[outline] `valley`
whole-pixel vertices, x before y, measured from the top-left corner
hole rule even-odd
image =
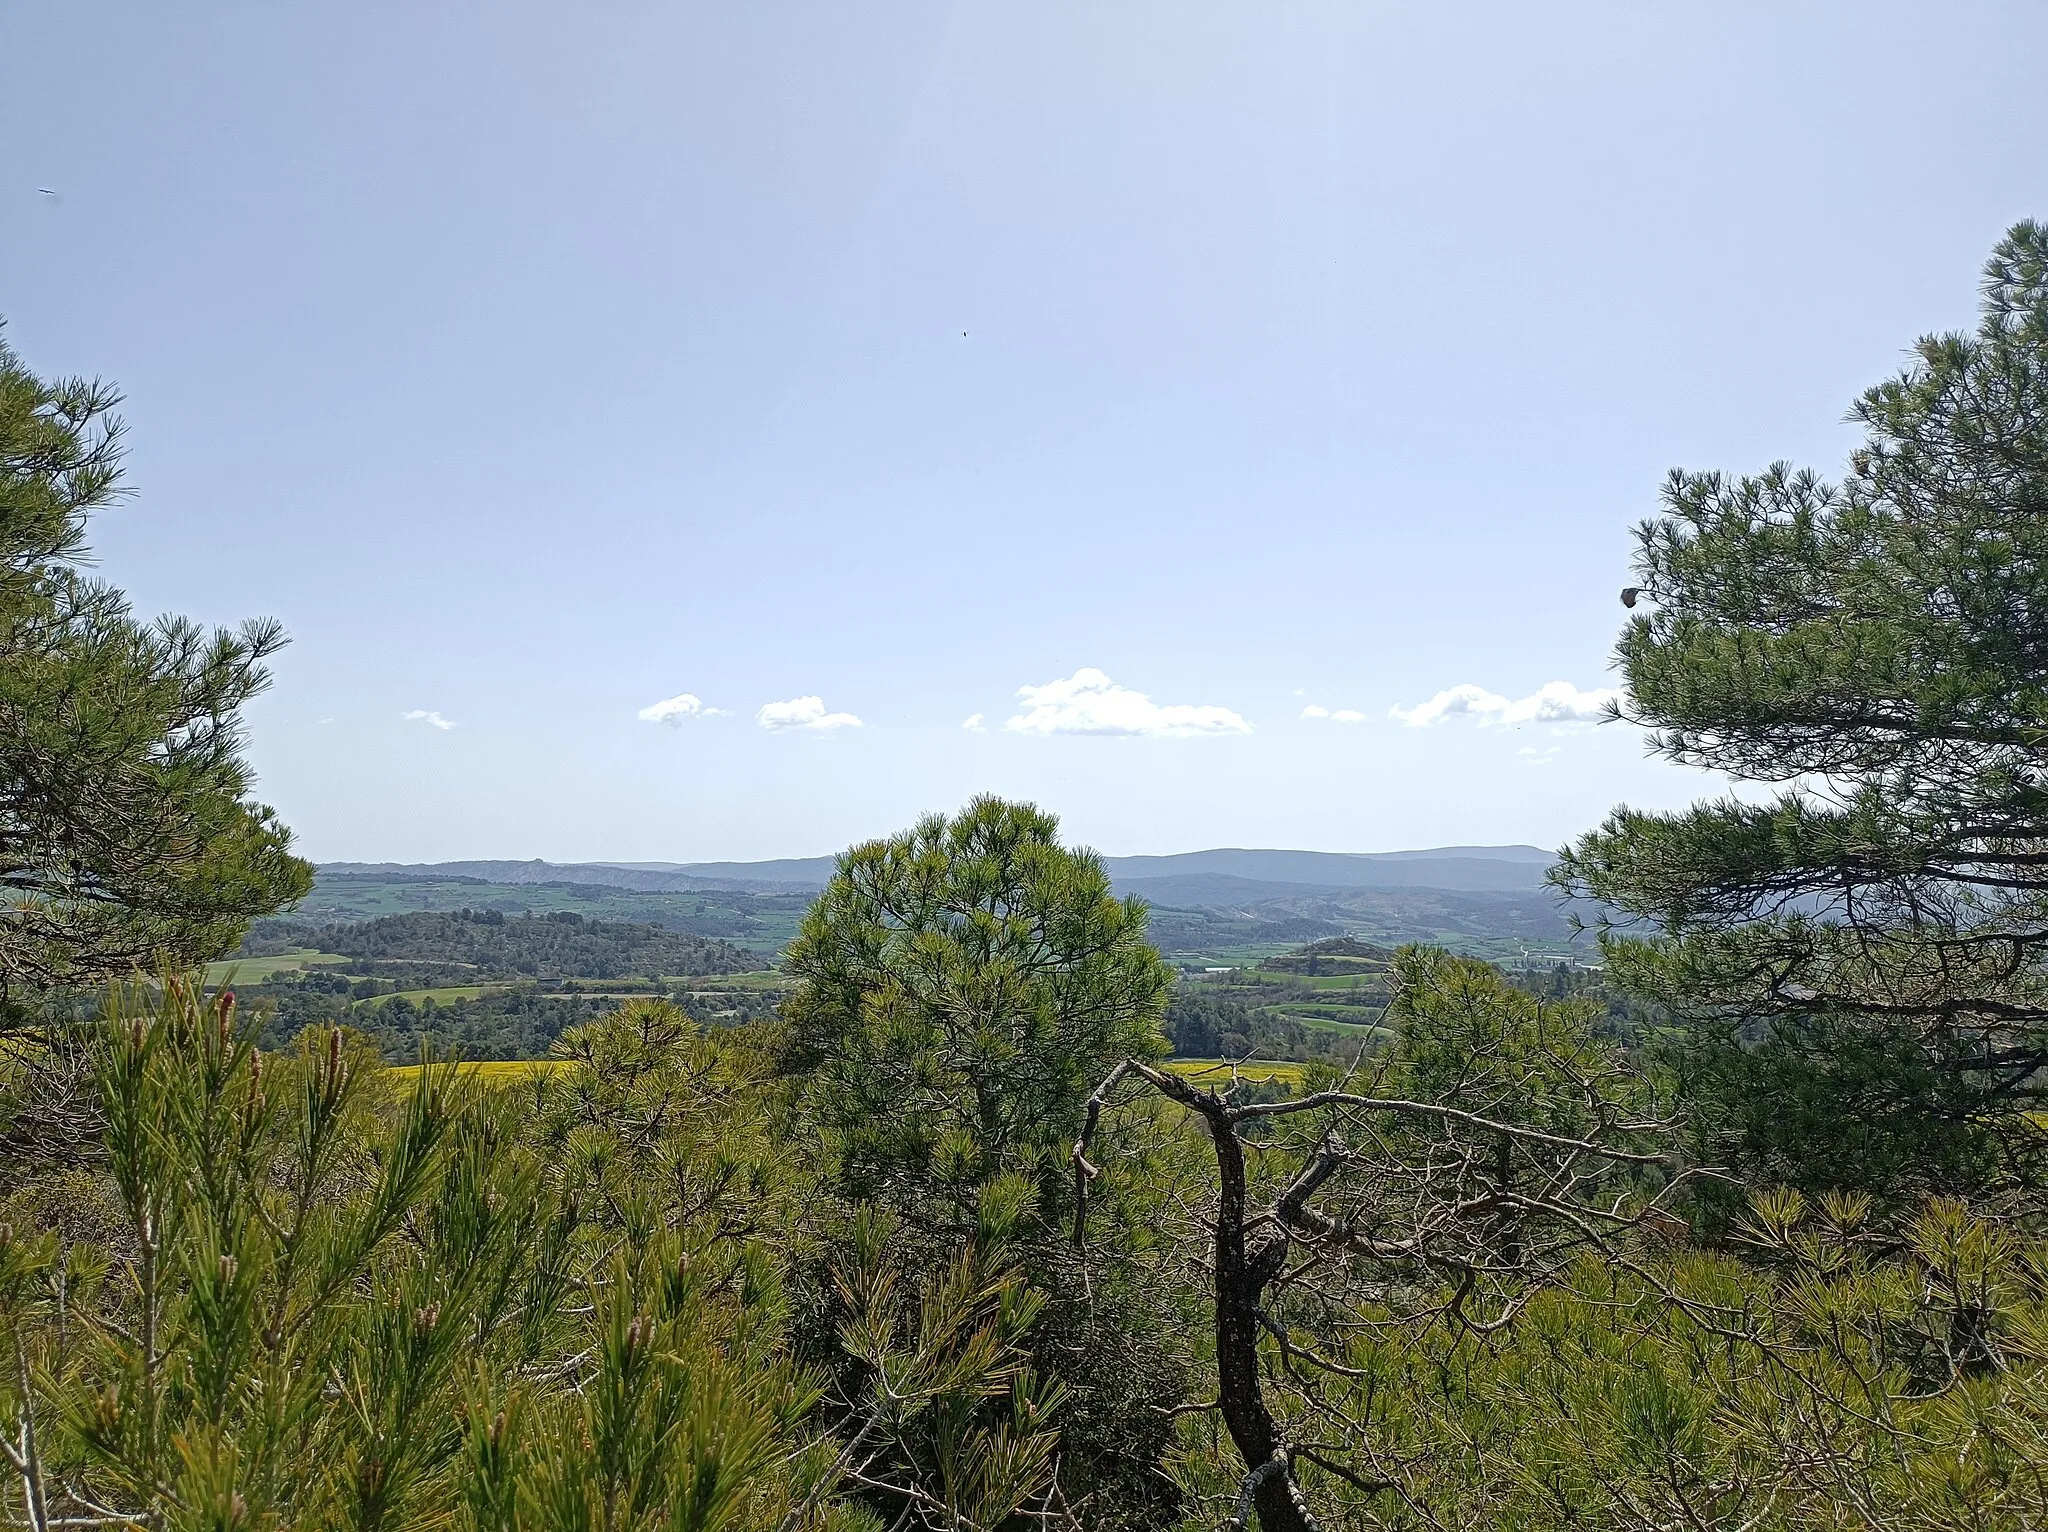
[[[1117,894],[1141,897],[1151,906],[1151,934],[1162,954],[1179,967],[1248,966],[1323,938],[1350,936],[1388,947],[1419,941],[1507,964],[1586,961],[1589,944],[1575,941],[1565,911],[1543,880],[1552,855],[1529,845],[1367,854],[1221,849],[1172,855],[1103,858]],[[294,914],[301,921],[359,921],[398,913],[489,910],[508,915],[572,912],[590,919],[644,923],[775,954],[792,939],[804,912],[831,872],[832,857],[748,863],[557,863],[497,860],[425,864],[330,863],[319,866],[313,891]]]

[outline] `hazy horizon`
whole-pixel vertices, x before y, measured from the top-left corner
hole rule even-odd
[[[401,861],[340,857],[320,859],[320,866],[431,866],[493,861],[521,864],[540,863],[565,866],[610,866],[624,869],[679,870],[710,866],[740,866],[815,860],[836,855],[844,847],[805,855],[742,859],[727,858],[690,861],[522,857],[514,855],[442,858],[432,861]],[[1481,854],[1514,851],[1535,851],[1547,856],[1555,853],[1525,841],[1496,844],[1389,848],[1376,850],[1296,846],[1240,846],[1202,845],[1167,851],[1115,851],[1094,847],[1102,855],[1121,860],[1194,856],[1213,851],[1300,853],[1312,855],[1391,858],[1440,855],[1457,852]]]

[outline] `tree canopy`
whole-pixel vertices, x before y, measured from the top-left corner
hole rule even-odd
[[[20,1014],[38,995],[134,970],[202,961],[233,948],[249,920],[304,895],[311,869],[289,854],[289,834],[268,809],[252,802],[238,709],[268,684],[264,663],[285,641],[275,622],[253,621],[234,632],[208,629],[180,617],[138,621],[120,590],[84,575],[87,520],[121,495],[118,395],[100,382],[40,380],[0,343],[0,889],[0,1014]]]
[[[1161,1148],[1136,1127],[1106,1135],[1134,1164],[1106,1187],[1097,1228],[1107,1253],[1083,1260],[1064,1234],[1073,1174],[1070,1157],[1094,1082],[1123,1059],[1158,1057],[1170,972],[1147,941],[1144,905],[1114,897],[1098,857],[1060,845],[1056,818],[1030,805],[982,796],[954,816],[929,816],[906,833],[847,851],[784,959],[795,988],[782,1005],[781,1067],[797,1084],[799,1136],[809,1139],[826,1188],[818,1206],[837,1210],[851,1244],[884,1227],[890,1260],[937,1294],[966,1263],[1026,1281],[1033,1314],[1013,1339],[1029,1358],[1033,1401],[1057,1400],[1061,1448],[1049,1482],[1086,1524],[1107,1531],[1168,1525],[1179,1495],[1163,1468],[1183,1380],[1166,1337],[1177,1321],[1170,1286],[1155,1265],[1133,1259]],[[957,1456],[931,1421],[904,1461]],[[1014,1415],[1014,1400],[980,1402],[967,1419]],[[920,1330],[942,1313],[927,1298],[913,1305]],[[854,1321],[850,1311],[834,1310],[832,1333]],[[816,1356],[843,1378],[831,1347]]]
[[[788,1066],[807,1075],[819,1122],[835,1144],[850,1185],[974,1188],[1001,1171],[1059,1168],[1095,1078],[1124,1056],[1157,1054],[1170,974],[1146,939],[1142,903],[1116,899],[1097,856],[1059,845],[1056,818],[1034,807],[982,796],[953,818],[932,815],[904,834],[847,851],[784,960],[796,989],[785,1005]]]
[[[1906,370],[1863,394],[1851,413],[1868,433],[1838,484],[1780,463],[1755,476],[1675,472],[1664,487],[1664,512],[1638,528],[1635,570],[1644,598],[1618,646],[1630,718],[1651,728],[1650,747],[1666,758],[1775,788],[1767,797],[1731,796],[1670,815],[1623,809],[1565,853],[1556,881],[1623,913],[1607,949],[1619,975],[1638,991],[1810,1055],[1841,1082],[1849,1118],[1902,1104],[1953,1120],[2002,1111],[2041,1091],[2048,1057],[2048,507],[2048,226],[2025,221],[2000,240],[1984,272],[1981,319],[1974,333],[1924,337]]]

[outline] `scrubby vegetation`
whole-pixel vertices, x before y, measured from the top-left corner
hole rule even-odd
[[[118,794],[0,794],[24,893],[8,910],[0,1092],[0,1518],[21,1527],[618,1529],[1018,1532],[1028,1529],[2022,1529],[2048,1524],[2048,1246],[2039,1097],[2048,1089],[2048,662],[2048,229],[2022,224],[1994,254],[1979,332],[1924,342],[1916,365],[1862,402],[1871,437],[1839,487],[1797,474],[1678,478],[1639,543],[1644,606],[1622,640],[1628,706],[1664,753],[1786,788],[1660,816],[1623,810],[1563,856],[1559,885],[1596,901],[1603,968],[1514,972],[1426,946],[1321,941],[1279,962],[1175,983],[1148,920],[1038,808],[988,798],[846,854],[768,987],[717,968],[731,950],[652,927],[436,914],[284,934],[341,950],[268,957],[261,1005],[180,975],[303,885],[276,826],[242,799],[230,684],[192,770],[151,776],[191,735],[144,685]],[[84,515],[113,485],[75,436],[104,398],[14,378],[1,489],[21,633],[48,621]],[[389,1069],[367,1024],[429,1013],[393,983],[518,974],[533,1070]],[[150,793],[169,843],[163,880],[88,877],[53,826],[105,812],[128,849]],[[1286,1073],[1168,1063],[1171,1046],[1250,1054],[1334,1035]],[[63,740],[60,690],[30,666],[24,739]],[[407,1044],[485,1041],[453,994]],[[79,988],[124,953],[131,977],[87,1005]],[[26,781],[34,752],[0,749],[0,769]],[[219,651],[246,673],[270,638]]]

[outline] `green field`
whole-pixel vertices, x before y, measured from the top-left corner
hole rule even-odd
[[[447,1005],[459,1000],[474,999],[507,986],[500,984],[473,984],[475,985],[444,986],[402,991],[372,997],[362,1003],[371,1009],[376,1009],[394,1000],[403,999],[415,1005],[431,1000],[437,1005]]]
[[[1384,977],[1378,974],[1307,975],[1261,968],[1248,970],[1247,977],[1257,981],[1285,985],[1292,984],[1301,985],[1321,991],[1384,990]]]
[[[1383,1004],[1363,1005],[1351,1005],[1288,1001],[1274,1004],[1262,1009],[1292,1016],[1305,1021],[1322,1020],[1353,1026],[1375,1026],[1381,1023],[1384,1010]]]
[[[720,991],[741,990],[771,993],[791,988],[791,980],[779,968],[708,977],[680,978],[668,981],[672,983],[696,983],[703,988],[692,993],[716,993]]]
[[[236,958],[206,964],[205,981],[208,985],[219,985],[231,981],[246,984],[261,984],[279,973],[303,971],[306,967],[349,963],[350,959],[339,955],[303,949],[282,955]]]
[[[1391,1035],[1387,1030],[1369,1022],[1349,1024],[1325,1019],[1315,1015],[1279,1011],[1275,1014],[1298,1023],[1310,1031],[1355,1041],[1363,1038]]]
[[[1295,951],[1300,944],[1292,942],[1266,942],[1202,949],[1198,951],[1182,950],[1165,953],[1169,961],[1200,966],[1254,968],[1267,959]]]

